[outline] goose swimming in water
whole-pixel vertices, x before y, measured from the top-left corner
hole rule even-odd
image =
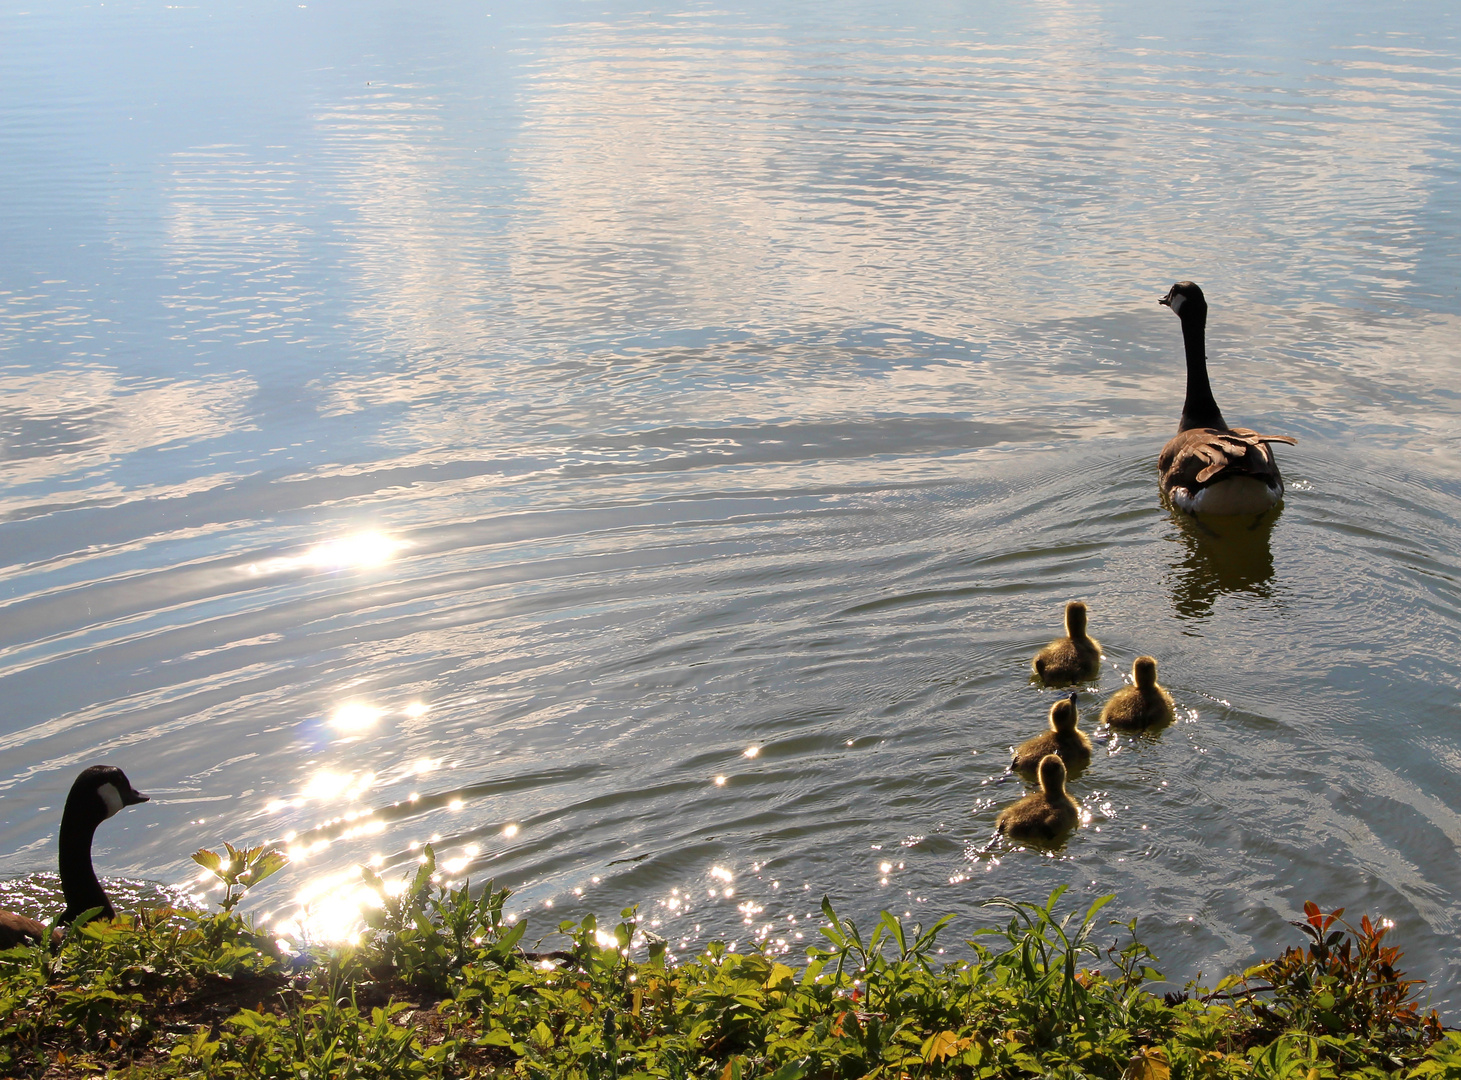
[[[1270,443],[1297,444],[1295,439],[1285,436],[1266,436],[1247,428],[1229,428],[1213,398],[1207,371],[1205,349],[1206,300],[1199,286],[1189,281],[1177,282],[1159,302],[1171,308],[1181,321],[1187,363],[1187,387],[1178,432],[1165,446],[1159,455],[1160,489],[1176,507],[1191,514],[1241,515],[1262,513],[1279,503],[1285,488]]]
[[[1168,724],[1174,720],[1174,706],[1171,696],[1157,683],[1157,661],[1152,656],[1141,656],[1135,660],[1132,670],[1134,685],[1123,687],[1104,705],[1099,721],[1116,728],[1139,729]]]
[[[1014,840],[1052,842],[1079,824],[1080,808],[1065,790],[1066,768],[1060,757],[1050,753],[1040,761],[1038,768],[1040,791],[1026,796],[1002,811],[996,819],[996,831]]]
[[[1078,729],[1077,694],[1071,693],[1068,697],[1055,702],[1049,712],[1049,730],[1023,743],[1014,751],[1011,767],[1014,772],[1033,773],[1046,755],[1055,754],[1061,758],[1068,770],[1088,766],[1092,756],[1092,746],[1087,736]]]
[[[1043,684],[1051,687],[1090,680],[1097,677],[1100,669],[1101,649],[1099,643],[1087,634],[1088,611],[1085,604],[1079,601],[1071,601],[1065,607],[1065,623],[1067,636],[1053,641],[1042,649],[1032,661],[1033,670]]]
[[[92,842],[97,825],[127,806],[149,801],[148,797],[135,790],[121,769],[97,764],[82,771],[73,784],[65,802],[59,836],[59,870],[66,907],[59,920],[64,926],[91,908],[101,908],[101,917],[112,918],[115,912],[94,871],[91,856]],[[46,924],[11,912],[0,912],[0,950],[27,943],[40,943],[45,940]]]

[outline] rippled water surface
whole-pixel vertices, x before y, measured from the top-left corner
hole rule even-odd
[[[278,3],[11,3],[0,22],[0,875],[52,870],[63,792],[83,764],[114,762],[154,799],[102,827],[96,857],[104,875],[184,883],[197,846],[270,841],[292,847],[296,862],[253,897],[256,914],[324,936],[349,933],[363,861],[399,875],[432,840],[452,877],[507,884],[534,928],[637,901],[674,946],[810,940],[824,891],[849,915],[958,913],[967,934],[989,895],[1115,894],[1175,979],[1219,974],[1289,944],[1304,900],[1384,915],[1452,1021],[1461,1002],[1461,656],[1456,425],[1461,412],[1457,14],[1450,5],[963,5],[750,5]],[[1081,701],[1087,727],[1136,654],[1155,654],[1181,720],[1156,736],[1109,738],[1071,789],[1092,819],[1056,853],[986,847],[997,811],[1024,789],[1004,773],[1009,746],[1039,731],[1054,694],[1028,683],[1028,662],[1073,596],[1087,600],[1108,661]],[[1174,427],[1183,389],[1180,324],[1155,301],[1180,277],[1207,289],[1213,386],[1229,420],[1300,440],[1278,450],[1290,491],[1282,513],[1257,527],[1194,528],[1159,505],[1154,456]]]

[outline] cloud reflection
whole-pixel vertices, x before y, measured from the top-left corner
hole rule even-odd
[[[129,378],[99,364],[74,364],[47,371],[8,370],[0,373],[0,461],[4,463],[10,497],[0,501],[0,511],[13,515],[28,499],[18,491],[23,485],[50,482],[65,476],[103,469],[145,451],[173,444],[187,444],[199,455],[202,444],[240,431],[247,422],[247,403],[258,388],[252,379],[242,376],[166,381]],[[47,500],[70,501],[97,490],[89,485],[76,494],[61,490],[47,492]],[[126,485],[132,497],[159,493],[156,489],[141,487],[135,479]]]

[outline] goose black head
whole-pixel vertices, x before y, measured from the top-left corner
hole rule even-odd
[[[127,806],[149,801],[149,797],[137,791],[120,768],[104,765],[96,765],[83,770],[74,783],[67,800],[68,812],[74,803],[78,813],[98,823],[114,815]]]
[[[1039,762],[1038,773],[1040,786],[1047,799],[1057,799],[1064,794],[1067,772],[1064,762],[1058,755],[1048,754]]]
[[[1060,733],[1069,733],[1076,729],[1078,721],[1078,714],[1076,706],[1077,694],[1072,692],[1068,697],[1056,702],[1051,708],[1049,718],[1051,729]]]
[[[1207,304],[1203,293],[1199,286],[1190,281],[1182,281],[1174,284],[1166,295],[1158,301],[1168,307],[1181,318],[1186,319],[1198,314],[1205,315],[1207,310]]]

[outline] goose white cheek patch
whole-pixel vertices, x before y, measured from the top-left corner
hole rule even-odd
[[[1180,294],[1174,294],[1171,298],[1169,307],[1173,313],[1180,314],[1181,307],[1186,301],[1186,297]]]
[[[107,807],[107,818],[116,814],[123,808],[123,798],[113,783],[108,782],[98,786],[97,793]]]

